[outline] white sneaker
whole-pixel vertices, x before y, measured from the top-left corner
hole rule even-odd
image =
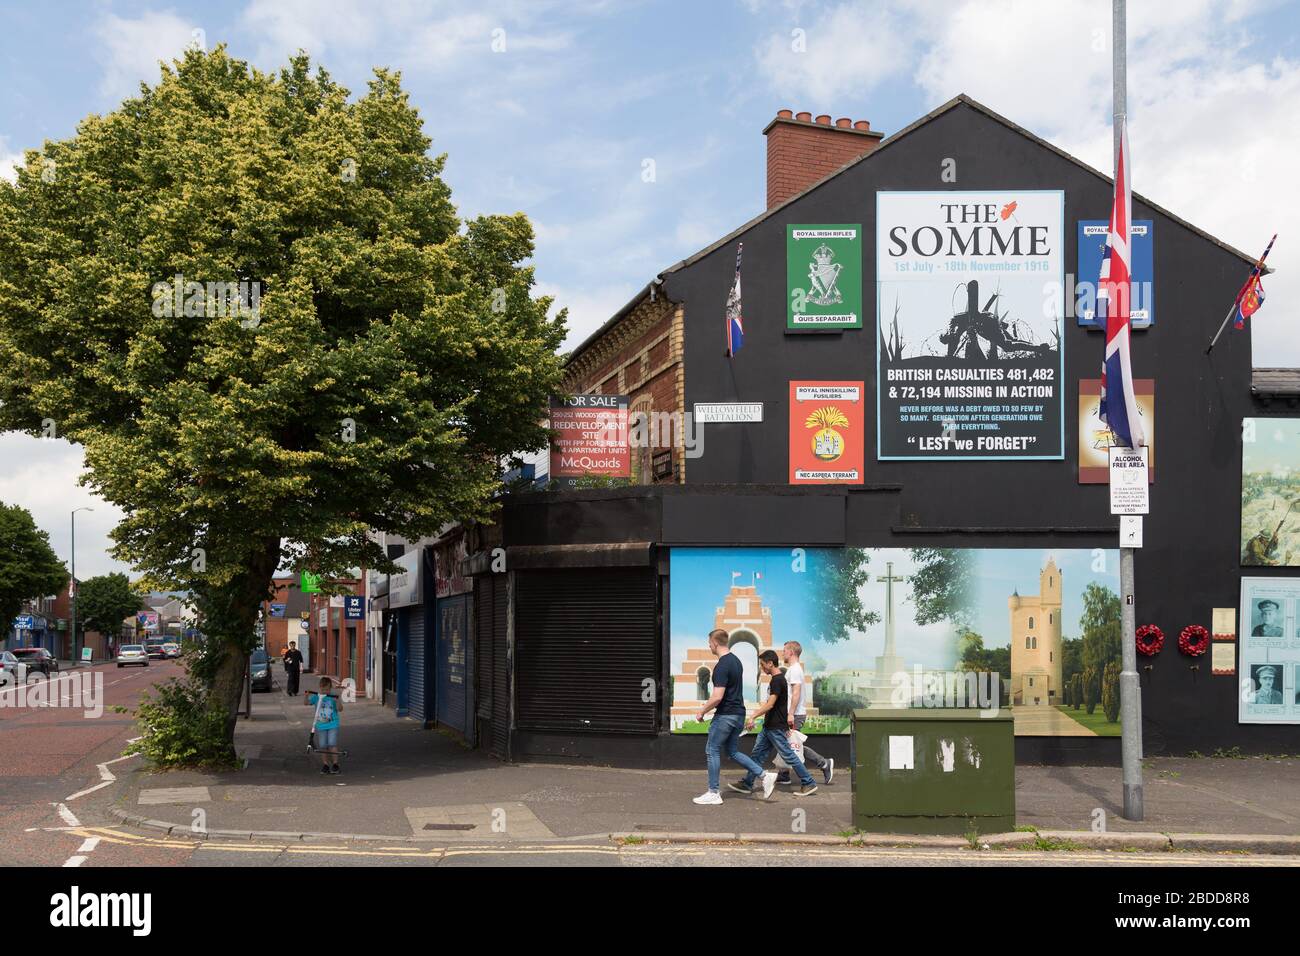
[[[777,775],[776,771],[768,771],[763,774],[761,782],[763,791],[763,796],[765,800],[770,799],[776,783]]]
[[[723,801],[720,793],[712,791],[708,791],[692,800],[696,805],[720,805]]]

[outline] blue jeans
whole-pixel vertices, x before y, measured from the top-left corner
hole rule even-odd
[[[786,730],[763,730],[755,744],[751,756],[756,768],[747,775],[744,782],[747,786],[752,786],[756,777],[762,773],[761,767],[765,764],[770,751],[774,748],[789,767],[791,767],[804,785],[809,786],[814,785],[814,781],[804,764],[795,753],[788,740]]]
[[[711,792],[720,792],[721,757],[724,752],[732,760],[739,764],[749,772],[749,776],[761,775],[763,769],[740,750],[738,743],[745,719],[742,715],[715,715],[710,722],[706,746],[706,752],[708,771],[708,787]]]

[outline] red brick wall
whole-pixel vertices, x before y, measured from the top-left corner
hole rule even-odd
[[[831,125],[829,116],[819,116],[815,122],[807,112],[792,117],[789,110],[782,110],[764,131],[767,137],[767,208],[771,208],[798,194],[852,160],[875,149],[883,135],[870,131],[866,120],[852,124],[846,119],[837,120],[837,125]]]
[[[645,299],[616,325],[571,360],[566,370],[565,388],[574,393],[628,394],[630,410],[644,408],[646,397],[650,400],[649,410],[657,412],[682,412],[684,400],[684,374],[682,358],[682,314],[678,306],[660,296],[654,301]],[[674,456],[679,472],[684,465],[681,449],[674,449]],[[649,473],[633,477],[639,483],[651,483]]]

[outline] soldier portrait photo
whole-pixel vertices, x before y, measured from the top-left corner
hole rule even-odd
[[[1278,601],[1271,598],[1265,598],[1255,602],[1252,618],[1252,636],[1259,637],[1283,637],[1282,615],[1281,608]]]
[[[1282,669],[1280,665],[1266,664],[1252,666],[1251,671],[1252,682],[1255,692],[1255,698],[1254,703],[1264,705],[1279,705],[1283,703],[1280,679],[1282,675]]]

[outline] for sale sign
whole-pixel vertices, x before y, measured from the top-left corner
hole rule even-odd
[[[550,413],[552,440],[550,456],[550,476],[562,486],[573,487],[581,478],[598,476],[620,478],[630,478],[631,468],[628,429],[628,400],[626,395],[580,395],[552,399]]]

